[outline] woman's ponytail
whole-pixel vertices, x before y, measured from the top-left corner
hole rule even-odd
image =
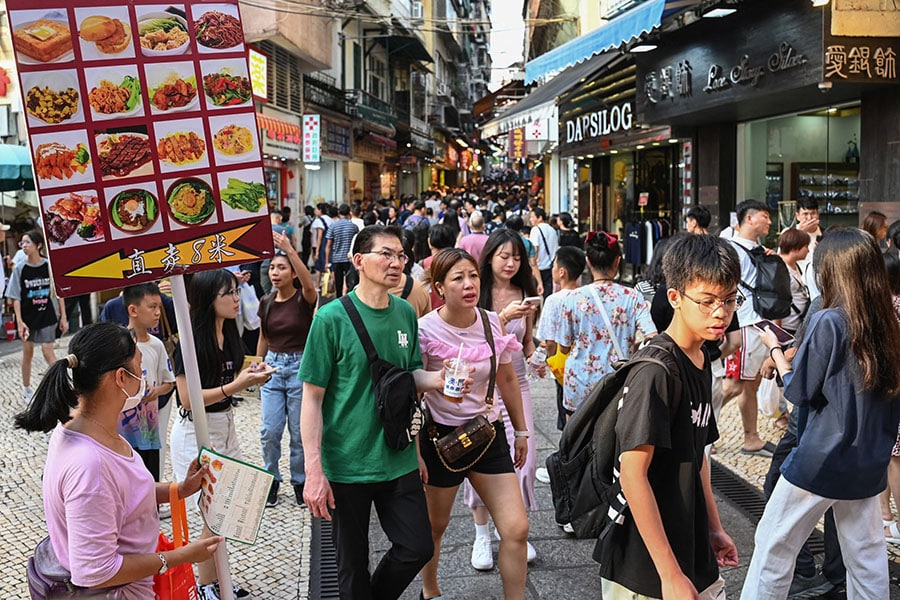
[[[52,430],[59,423],[69,422],[71,409],[77,407],[78,397],[72,386],[68,371],[70,362],[68,358],[64,358],[52,364],[33,395],[31,400],[25,410],[15,415],[14,422],[15,426],[30,432],[42,431],[46,433]]]

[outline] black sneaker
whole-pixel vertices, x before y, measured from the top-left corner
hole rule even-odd
[[[795,573],[789,590],[788,597],[789,600],[800,600],[816,598],[831,591],[835,586],[826,578],[820,573],[816,573],[814,576],[808,577],[801,574]]]
[[[276,506],[279,502],[278,493],[280,485],[280,482],[276,480],[273,480],[267,498],[266,503],[266,507],[272,507]]]
[[[198,586],[198,591],[200,600],[220,600],[220,591],[218,581],[211,582],[213,583]],[[250,592],[233,584],[233,597],[243,599],[250,598]]]
[[[306,506],[303,496],[304,488],[304,484],[294,484],[293,486],[297,505],[302,507]]]

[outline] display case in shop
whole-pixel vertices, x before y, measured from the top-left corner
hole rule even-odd
[[[766,204],[771,208],[776,208],[780,202],[784,199],[784,167],[783,163],[777,162],[766,162]]]
[[[798,162],[791,165],[792,199],[799,200],[805,198],[817,200],[820,215],[857,215],[859,208],[859,165],[855,163],[806,163]]]

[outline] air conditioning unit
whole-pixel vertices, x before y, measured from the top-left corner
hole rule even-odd
[[[423,2],[414,0],[411,4],[411,10],[412,20],[416,21],[420,21],[424,20],[424,7]]]
[[[449,96],[449,87],[446,82],[438,81],[436,84],[436,92],[438,96]]]

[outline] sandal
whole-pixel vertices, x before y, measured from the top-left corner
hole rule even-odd
[[[886,531],[885,536],[887,543],[894,544],[900,544],[900,528],[898,528],[898,524],[893,521],[885,527]]]

